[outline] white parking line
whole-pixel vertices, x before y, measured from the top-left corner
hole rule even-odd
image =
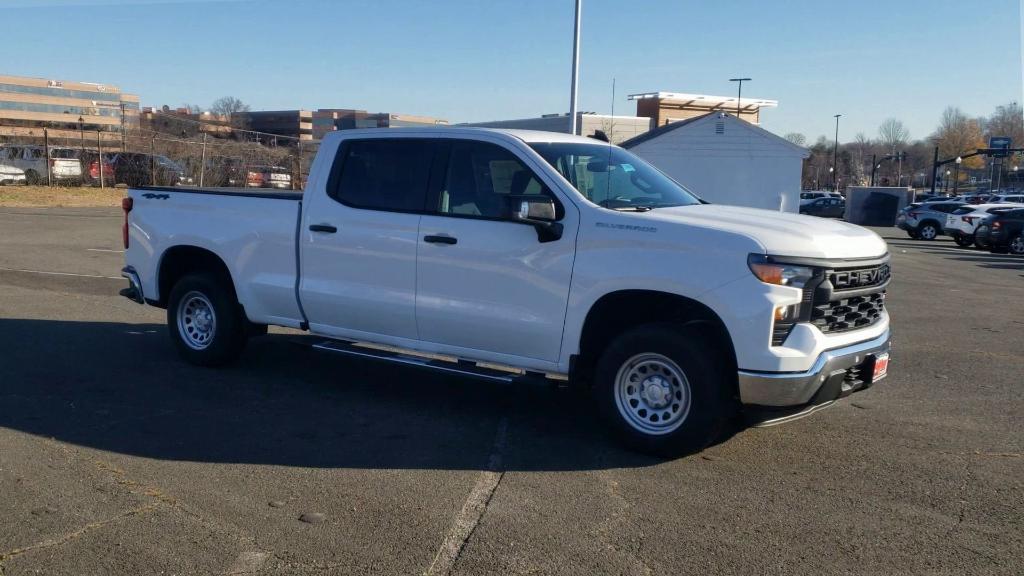
[[[481,519],[504,473],[500,471],[503,451],[507,434],[508,418],[504,416],[499,422],[487,470],[481,472],[474,486],[456,517],[450,530],[437,552],[431,564],[424,573],[425,576],[446,575],[451,573],[465,545]]]
[[[116,277],[97,275],[62,272],[50,271],[44,271],[24,269],[17,269],[2,267],[0,267],[0,271],[27,273],[50,275],[95,278],[121,280],[123,277]]]
[[[123,250],[105,249],[87,248],[86,251],[101,252],[118,253],[122,253],[125,251]]]

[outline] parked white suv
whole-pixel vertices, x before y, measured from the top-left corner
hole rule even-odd
[[[823,191],[802,191],[800,194],[800,204],[804,205],[820,198],[830,198],[845,199],[842,195],[837,192]]]
[[[1019,204],[991,204],[965,205],[948,214],[942,232],[952,237],[959,246],[967,247],[975,243],[977,227],[990,215],[1019,207]]]
[[[1011,203],[1018,204],[1024,204],[1024,194],[1018,193],[1007,193],[1005,194],[999,194],[992,197],[988,200],[988,203],[993,204]]]
[[[872,385],[888,373],[889,321],[884,305],[890,270],[886,244],[875,232],[842,222],[756,209],[706,204],[631,152],[591,139],[555,133],[469,128],[410,128],[401,130],[353,130],[329,134],[320,145],[305,192],[164,188],[131,188],[125,201],[126,297],[166,309],[171,338],[185,360],[205,366],[237,359],[248,335],[262,333],[267,324],[295,327],[323,338],[317,348],[498,380],[557,375],[593,388],[600,411],[630,445],[663,455],[702,449],[740,409],[775,421],[805,414]],[[387,345],[388,352],[358,344]]]

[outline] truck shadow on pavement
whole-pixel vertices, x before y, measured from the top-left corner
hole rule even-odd
[[[391,469],[487,469],[497,448],[502,470],[576,470],[647,466],[659,461],[618,448],[595,417],[589,397],[581,391],[535,386],[509,386],[434,374],[417,369],[349,359],[309,349],[310,337],[274,334],[252,340],[238,365],[221,369],[204,369],[187,365],[176,356],[164,325],[12,319],[0,319],[0,349],[5,359],[0,368],[0,426],[85,447],[156,459],[291,466]],[[501,429],[507,429],[507,437],[497,438]]]

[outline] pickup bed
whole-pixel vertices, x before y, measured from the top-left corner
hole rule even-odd
[[[172,338],[184,359],[204,366],[237,360],[248,337],[263,333],[268,325],[290,326],[323,337],[320,348],[494,379],[548,376],[591,387],[598,409],[623,439],[636,448],[660,454],[683,454],[704,448],[739,410],[770,424],[805,415],[850,393],[866,389],[888,373],[889,319],[884,304],[890,273],[886,243],[871,231],[842,222],[746,208],[709,205],[628,151],[591,139],[554,133],[456,128],[353,131],[330,134],[322,143],[303,193],[229,189],[131,188],[123,203],[128,286],[122,293],[135,301],[165,308]]]

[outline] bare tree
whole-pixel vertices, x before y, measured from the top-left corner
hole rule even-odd
[[[188,114],[197,115],[201,113],[201,107],[195,104],[183,103],[181,107],[182,108],[187,111]]]
[[[801,133],[792,132],[785,135],[784,134],[784,138],[791,143],[801,147],[806,147],[807,143],[807,139],[805,135]]]
[[[231,127],[241,130],[247,130],[250,126],[248,115],[242,113],[250,112],[250,107],[237,98],[229,96],[225,96],[215,101],[210,108],[211,113],[219,117],[227,118]],[[245,132],[234,132],[235,136],[245,140]]]
[[[938,128],[931,138],[935,145],[939,147],[940,157],[949,158],[968,153],[984,146],[982,133],[978,120],[970,118],[958,108],[948,106],[943,113]],[[970,168],[980,168],[983,164],[982,157],[976,156],[964,160],[963,166]]]
[[[1009,136],[1012,140],[1012,145],[1019,147],[1024,145],[1024,118],[1021,106],[1015,102],[1006,105],[998,106],[991,116],[985,121],[984,132],[985,137],[1002,136]]]
[[[879,136],[882,143],[890,153],[896,153],[897,149],[906,145],[910,138],[909,132],[901,121],[894,118],[888,118],[879,126]]]
[[[246,112],[250,111],[250,107],[239,99],[231,96],[226,96],[218,99],[211,105],[210,110],[213,114],[221,116],[229,116],[234,113],[239,112]]]

